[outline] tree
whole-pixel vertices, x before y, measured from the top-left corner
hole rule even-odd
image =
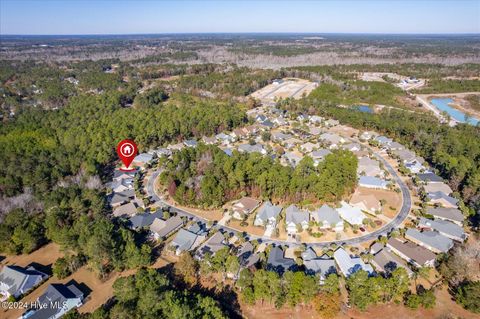
[[[467,282],[463,283],[458,287],[456,292],[455,297],[456,302],[463,306],[466,309],[475,313],[480,313],[480,280],[475,282]]]
[[[341,302],[341,298],[339,294],[333,294],[324,292],[320,292],[320,293],[316,295],[312,302],[314,308],[320,317],[321,318],[335,318],[340,311]]]
[[[195,285],[197,282],[197,278],[198,264],[189,252],[183,252],[180,257],[177,263],[175,263],[175,270],[176,274],[182,277],[184,281],[190,285]]]

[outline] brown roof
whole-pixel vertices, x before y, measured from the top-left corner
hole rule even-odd
[[[259,201],[249,197],[244,197],[239,200],[233,205],[233,209],[244,213],[248,213],[250,212],[258,206],[260,202]]]
[[[395,238],[390,238],[387,243],[389,245],[414,261],[420,265],[423,265],[430,260],[435,259],[436,255],[427,249],[415,244],[415,243],[409,241],[403,242]]]
[[[366,209],[369,211],[373,208],[373,210],[381,210],[381,208],[380,201],[374,195],[370,194],[362,194],[360,191],[356,190],[354,194],[352,196],[350,200],[350,204],[356,206],[360,203],[364,203]]]

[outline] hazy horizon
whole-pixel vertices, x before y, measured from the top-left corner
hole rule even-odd
[[[0,5],[0,34],[5,35],[134,35],[157,34],[271,33],[352,34],[480,34],[480,1],[472,0],[450,1],[381,1],[377,0],[347,1],[117,1],[57,1],[45,0],[35,1],[27,0],[23,1],[1,0]]]

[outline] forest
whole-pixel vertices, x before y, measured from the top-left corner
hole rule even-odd
[[[357,158],[349,151],[338,150],[327,156],[321,164],[315,167],[310,157],[305,157],[297,167],[283,166],[278,162],[269,157],[258,154],[244,154],[234,151],[231,157],[227,155],[218,147],[201,145],[196,148],[187,148],[175,154],[167,164],[161,176],[161,180],[171,196],[181,204],[205,207],[219,207],[230,200],[237,199],[242,195],[246,194],[267,199],[273,199],[288,202],[296,202],[307,199],[311,201],[335,202],[352,192],[357,184],[356,172],[357,168]]]

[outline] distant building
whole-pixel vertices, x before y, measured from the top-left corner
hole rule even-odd
[[[150,230],[156,240],[163,239],[167,237],[177,230],[183,226],[183,221],[180,216],[174,216],[166,220],[160,219],[155,219],[150,226]]]
[[[243,197],[232,205],[233,217],[237,219],[242,220],[248,215],[249,215],[259,206],[260,202],[260,201],[254,199],[249,197]]]
[[[362,225],[363,221],[366,217],[362,212],[360,208],[356,207],[353,206],[347,203],[342,201],[341,204],[342,206],[339,208],[337,210],[340,216],[351,225]]]
[[[464,231],[463,227],[460,226],[452,222],[439,219],[432,220],[421,217],[418,226],[423,229],[434,230],[440,234],[454,240],[462,242],[466,239],[466,235]]]
[[[464,218],[465,218],[461,211],[459,209],[455,208],[446,208],[440,207],[438,208],[431,208],[427,209],[427,214],[439,219],[444,220],[450,221],[460,226],[463,226]]]
[[[309,223],[309,213],[300,209],[294,205],[290,205],[286,210],[286,216],[285,220],[286,224],[286,230],[288,234],[296,234],[298,230],[297,228],[304,230],[308,229]]]
[[[377,189],[387,189],[388,187],[388,182],[380,178],[375,177],[371,176],[360,176],[358,184],[359,186],[368,188]]]
[[[325,204],[318,209],[310,213],[313,220],[319,224],[319,229],[332,229],[336,231],[342,231],[344,228],[344,223],[339,214],[337,210]]]

